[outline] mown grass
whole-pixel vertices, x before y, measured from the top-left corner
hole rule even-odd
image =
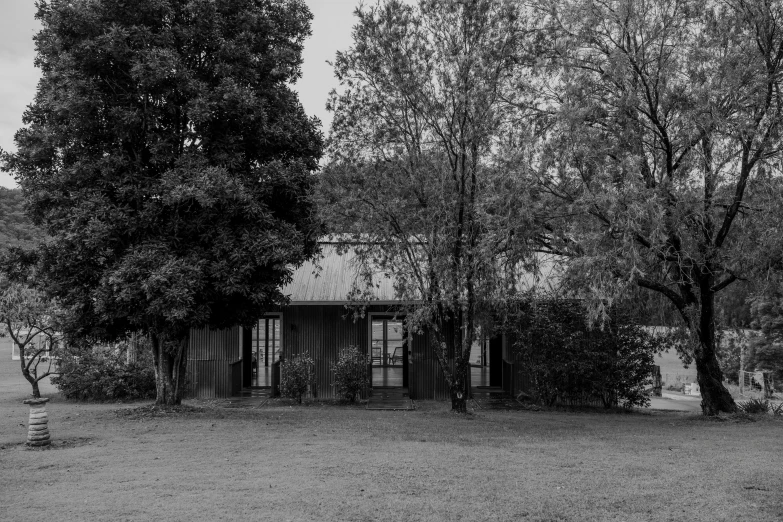
[[[732,520],[776,521],[783,519],[783,470],[780,450],[783,421],[772,417],[735,417],[712,422],[697,416],[664,413],[626,414],[482,411],[470,416],[454,416],[443,403],[419,403],[417,412],[366,411],[360,408],[320,405],[293,407],[273,401],[261,408],[225,408],[213,403],[189,402],[183,410],[164,413],[133,405],[66,403],[56,397],[49,407],[54,448],[46,451],[29,450],[24,447],[26,408],[16,400],[0,400],[0,464],[0,511],[2,520],[444,520],[527,520],[534,521],[674,520],[701,521]]]
[[[2,363],[0,375],[0,520],[58,521],[105,520],[403,520],[654,521],[783,520],[783,417],[739,415],[714,421],[695,415],[662,412],[627,414],[595,412],[479,411],[471,416],[453,416],[445,403],[419,402],[416,412],[367,411],[359,407],[312,403],[300,408],[277,400],[257,408],[227,408],[218,403],[188,401],[180,411],[158,411],[145,404],[83,404],[63,401],[48,383],[41,390],[54,398],[48,406],[54,449],[38,451],[25,448],[27,409],[21,402],[31,391],[15,365]]]

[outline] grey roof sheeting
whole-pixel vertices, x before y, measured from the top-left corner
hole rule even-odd
[[[344,303],[348,302],[348,296],[357,281],[359,268],[355,254],[350,250],[341,254],[337,251],[337,245],[331,243],[321,244],[321,257],[313,261],[306,262],[294,272],[292,282],[283,288],[282,293],[288,295],[292,304]],[[376,300],[384,302],[396,301],[394,294],[393,281],[381,274],[373,275],[374,296]]]
[[[282,293],[290,297],[290,304],[341,304],[349,302],[348,296],[356,284],[361,289],[365,288],[363,282],[358,279],[359,269],[355,254],[349,249],[342,254],[338,253],[337,245],[333,243],[321,243],[321,257],[313,261],[308,261],[293,272],[293,281],[282,289]],[[525,273],[519,282],[519,290],[525,290],[535,288],[545,292],[554,291],[559,280],[554,261],[545,259],[540,259],[540,273],[537,278],[533,273]],[[377,272],[373,277],[373,302],[380,304],[400,302],[395,293],[393,279]]]

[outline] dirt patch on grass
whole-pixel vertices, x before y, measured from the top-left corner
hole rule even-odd
[[[178,416],[182,417],[211,415],[212,416],[221,416],[220,409],[213,406],[209,408],[199,405],[191,405],[185,404],[177,406],[161,406],[154,404],[145,404],[140,406],[130,407],[114,410],[114,414],[119,417],[137,420],[143,418],[162,418]]]
[[[94,443],[95,439],[88,437],[76,437],[68,439],[69,438],[54,440],[47,446],[30,446],[23,442],[15,444],[8,444],[0,445],[0,451],[6,450],[13,451],[29,451],[36,452],[69,449]],[[52,467],[52,465],[42,465],[37,469],[42,470]]]

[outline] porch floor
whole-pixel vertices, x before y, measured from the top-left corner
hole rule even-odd
[[[414,405],[409,396],[407,388],[397,387],[374,387],[371,392],[366,409],[371,410],[411,410],[415,409]]]
[[[402,367],[372,367],[372,377],[371,382],[374,387],[403,387],[403,371]],[[489,372],[489,367],[485,367],[471,366],[471,387],[480,387],[489,386],[490,379]]]
[[[257,372],[254,372],[251,377],[251,387],[271,387],[271,375],[272,367],[264,367],[262,366],[258,368]]]
[[[471,366],[470,370],[471,376],[471,387],[475,388],[481,386],[489,386],[490,379],[489,368],[488,366]]]

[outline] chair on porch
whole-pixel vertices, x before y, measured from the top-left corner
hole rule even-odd
[[[395,347],[393,353],[389,358],[389,364],[394,365],[398,363],[401,363],[403,358],[403,347]],[[400,352],[398,355],[398,351]]]

